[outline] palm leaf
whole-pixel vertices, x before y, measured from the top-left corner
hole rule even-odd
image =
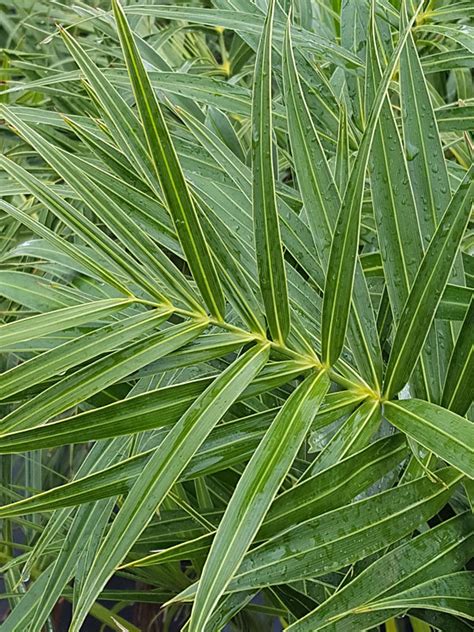
[[[79,629],[88,611],[117,565],[121,561],[152,517],[153,513],[173,484],[180,472],[225,411],[251,381],[263,366],[268,358],[268,345],[253,347],[239,360],[233,364],[198,398],[166,437],[160,449],[147,464],[138,478],[101,546],[89,571],[84,591],[80,596],[71,626],[71,630]],[[174,460],[175,449],[171,449],[175,444],[180,447],[180,460]]]
[[[0,380],[1,558],[6,630],[54,630],[71,603],[71,631],[102,625],[114,630],[164,629],[260,631],[273,629],[343,631],[396,628],[406,621],[415,629],[469,630],[471,580],[467,573],[472,539],[472,302],[474,278],[472,216],[472,10],[468,1],[422,2],[299,0],[291,9],[287,3],[222,0],[162,6],[103,0],[87,3],[1,0],[0,41],[3,62],[0,69]]]

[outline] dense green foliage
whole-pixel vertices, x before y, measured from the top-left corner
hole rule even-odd
[[[92,1],[0,0],[0,235],[1,551],[7,632],[57,632],[71,609],[70,632],[95,629],[94,618],[112,630],[182,629],[197,632],[272,630],[276,621],[292,632],[345,632],[371,629],[462,632],[472,629],[474,583],[466,565],[473,550],[474,454],[473,398],[474,278],[472,133],[474,129],[474,5],[464,0],[307,0],[283,1],[215,0],[179,4]]]

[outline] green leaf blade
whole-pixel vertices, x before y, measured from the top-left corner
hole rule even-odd
[[[217,603],[255,535],[295,456],[329,387],[329,381],[324,372],[317,375],[309,376],[289,398],[267,432],[243,474],[238,484],[218,529],[201,577],[190,623],[190,631],[203,630]]]
[[[256,252],[260,284],[270,332],[274,340],[284,343],[289,331],[290,321],[286,276],[284,264],[276,202],[273,163],[272,136],[271,73],[272,35],[274,4],[272,0],[269,5],[264,29],[257,54],[256,67],[256,77],[254,85],[252,113],[253,204]]]
[[[131,31],[119,2],[114,0],[113,5],[116,20],[130,78],[145,134],[151,159],[162,188],[181,243],[196,282],[211,312],[216,318],[221,319],[224,313],[224,298],[211,254],[202,230],[194,203],[190,194],[182,171],[162,112],[139,53]]]
[[[458,252],[458,248],[468,222],[474,197],[474,167],[470,167],[445,213],[420,265],[413,285],[402,312],[387,367],[384,386],[384,392],[389,398],[400,391],[409,378],[427,335],[448,280]]]
[[[448,462],[471,478],[474,478],[474,425],[466,419],[437,405],[415,399],[406,400],[387,402],[384,407],[387,419],[400,430],[413,437],[416,441]]]
[[[268,345],[254,347],[248,351],[229,367],[196,401],[168,435],[136,481],[100,548],[93,564],[89,570],[85,589],[77,605],[71,625],[71,632],[78,632],[88,611],[117,565],[121,562],[137,538],[150,520],[156,508],[161,502],[189,460],[226,410],[263,367],[268,358]]]

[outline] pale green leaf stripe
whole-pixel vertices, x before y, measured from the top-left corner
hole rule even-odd
[[[326,513],[289,528],[247,553],[234,577],[227,587],[226,592],[254,589],[319,576],[340,569],[384,548],[411,533],[416,527],[436,514],[449,498],[455,485],[462,479],[463,475],[450,468],[437,471],[438,480],[432,482],[426,476]],[[196,583],[180,593],[173,601],[192,600],[196,594]]]
[[[38,79],[26,82],[9,81],[9,87],[3,92],[4,94],[13,93],[20,91],[34,89],[35,87],[39,88],[43,86],[49,86],[58,83],[63,83],[77,80],[79,77],[77,71],[71,71],[67,72],[61,72]]]
[[[362,608],[366,611],[383,610],[388,609],[405,610],[409,608],[426,608],[461,616],[474,622],[474,603],[472,597],[474,593],[474,573],[470,571],[461,571],[461,572],[439,577],[432,578],[422,584],[402,592],[392,597],[369,603]]]
[[[464,68],[469,69],[474,68],[474,56],[470,51],[459,49],[451,51],[444,51],[428,55],[423,58],[423,69],[425,73],[433,73],[445,71],[448,71],[459,68]]]
[[[352,392],[343,390],[328,394],[320,408],[317,416],[313,423],[311,430],[316,430],[336,421],[342,417],[351,414],[355,408],[363,402],[367,397],[365,394]],[[309,441],[311,445],[311,435]]]
[[[343,199],[335,227],[329,260],[323,303],[322,324],[322,360],[329,365],[334,364],[342,351],[346,333],[353,290],[355,269],[358,256],[359,233],[365,175],[373,139],[381,110],[390,84],[391,79],[410,32],[411,27],[422,5],[420,2],[417,12],[409,24],[401,34],[396,48],[385,71],[376,93],[367,124]]]
[[[0,199],[0,208],[16,219],[31,230],[33,234],[40,236],[52,246],[63,252],[68,256],[72,258],[79,264],[96,276],[117,289],[120,293],[125,295],[126,297],[130,296],[130,290],[126,288],[122,281],[90,257],[82,250],[77,247],[72,243],[59,236],[53,231],[23,211]]]
[[[389,399],[402,388],[408,380],[428,334],[450,274],[464,231],[469,220],[474,194],[474,166],[471,166],[457,190],[444,214],[421,263],[415,280],[402,312],[388,362],[384,385],[384,392]]]
[[[474,479],[474,424],[465,418],[434,404],[416,399],[387,402],[384,406],[384,413],[389,422],[403,432],[410,436],[423,446],[470,477]]]
[[[253,207],[256,254],[260,285],[270,331],[274,340],[284,343],[290,327],[290,318],[287,283],[279,224],[275,189],[273,164],[271,72],[272,32],[275,0],[270,0],[264,29],[257,53],[255,65],[255,80],[253,90],[252,119]]]
[[[216,535],[202,572],[189,626],[190,632],[198,632],[205,627],[227,585],[248,549],[292,463],[330,385],[326,372],[321,372],[307,377],[305,381],[292,393],[268,430],[244,471],[238,483],[217,530]]]
[[[350,168],[350,146],[349,125],[347,109],[343,102],[340,109],[340,118],[338,127],[338,131],[336,151],[336,161],[334,178],[340,194],[341,198],[344,194],[345,187],[349,178]]]
[[[474,394],[473,390],[474,378],[474,298],[471,298],[471,302],[460,331],[451,357],[444,386],[443,395],[441,405],[460,415],[465,415],[469,408],[472,402]]]
[[[20,430],[38,426],[52,417],[80,403],[142,367],[190,342],[207,327],[207,322],[198,321],[176,325],[116,351],[100,359],[57,382],[4,417],[0,425],[0,433],[5,434],[13,429]],[[158,325],[169,316],[169,312],[156,311],[156,324]]]
[[[160,106],[147,74],[131,31],[118,0],[113,0],[113,6],[119,34],[131,82],[144,130],[151,159],[177,230],[178,235],[192,273],[207,305],[214,316],[220,319],[224,313],[224,297],[209,248],[206,242],[191,195],[188,188]]]
[[[174,427],[161,444],[143,470],[130,491],[103,542],[84,582],[86,588],[80,597],[73,615],[70,632],[79,632],[87,613],[116,567],[120,564],[148,523],[173,484],[221,417],[264,366],[269,357],[269,345],[259,345],[250,349],[217,378],[195,402]]]
[[[471,287],[464,287],[456,285],[447,284],[440,303],[438,307],[436,317],[439,318],[449,320],[458,320],[462,321],[465,319],[470,303],[474,294],[474,289]]]
[[[156,327],[158,323],[156,312],[149,310],[104,326],[74,338],[26,361],[0,374],[0,401],[39,383],[46,382],[50,377],[60,374],[101,354],[123,346],[134,339],[145,334],[148,330]],[[23,321],[17,321],[18,325]]]
[[[65,308],[8,323],[0,326],[0,349],[5,346],[38,338],[73,327],[77,327],[88,322],[99,321],[111,314],[133,303],[133,299],[123,299],[119,298],[94,301],[80,305]]]
[[[348,632],[352,630],[365,628],[361,614],[357,616],[354,611],[359,607],[381,596],[404,590],[429,577],[432,572],[441,573],[459,570],[467,562],[474,533],[474,517],[468,513],[457,516],[421,534],[382,556],[340,590],[336,592],[317,608],[287,628],[292,632],[315,632],[321,630],[328,632]]]

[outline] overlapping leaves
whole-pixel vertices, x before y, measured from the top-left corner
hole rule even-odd
[[[80,631],[89,612],[114,630],[138,628],[97,601],[167,603],[163,617],[186,618],[189,632],[216,632],[232,620],[237,629],[272,628],[271,614],[292,631],[371,629],[404,614],[447,630],[463,630],[473,615],[468,602],[473,580],[465,569],[472,539],[474,438],[471,421],[473,390],[472,136],[472,39],[467,2],[438,7],[381,1],[300,3],[291,8],[270,0],[265,8],[248,0],[217,0],[211,8],[113,3],[111,14],[86,6],[63,7],[57,17],[65,26],[51,40],[71,64],[57,69],[36,41],[20,55],[13,23],[29,3],[4,19],[7,87],[2,98],[1,302],[0,346],[2,350],[0,448],[2,463],[3,572],[11,610],[4,629],[35,632],[53,624],[49,614],[62,597],[73,603],[70,631]],[[114,575],[137,581],[135,589],[113,592],[106,585]],[[20,556],[15,540],[22,530]]]

